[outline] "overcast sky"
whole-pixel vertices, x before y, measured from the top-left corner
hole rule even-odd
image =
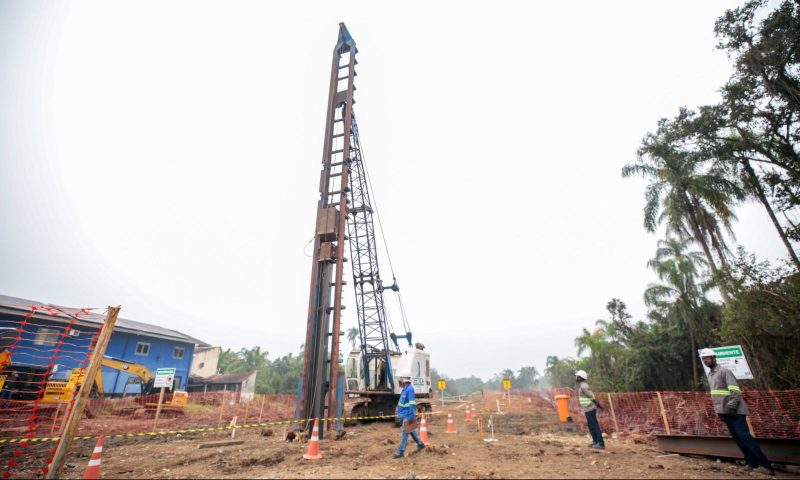
[[[718,15],[742,2],[726,0],[651,2],[407,2],[390,7],[381,2],[117,2],[36,2],[4,0],[0,10],[0,294],[81,308],[122,304],[122,317],[166,326],[223,347],[263,346],[274,357],[296,351],[304,340],[313,235],[331,55],[340,22],[344,20],[358,45],[356,111],[366,158],[392,258],[415,339],[428,345],[434,367],[452,376],[477,375],[485,378],[502,369],[533,365],[542,370],[547,355],[575,356],[574,337],[606,315],[605,304],[615,296],[626,302],[637,320],[646,314],[642,293],[655,276],[645,268],[659,237],[642,229],[643,180],[622,180],[619,169],[631,161],[643,135],[681,106],[715,102],[731,67],[724,53],[714,50],[713,24]],[[739,209],[738,242],[764,259],[785,255],[779,240],[760,208],[749,204]],[[356,325],[352,292],[347,291],[344,328]]]

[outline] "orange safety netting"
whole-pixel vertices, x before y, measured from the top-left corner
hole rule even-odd
[[[0,437],[13,437],[27,439],[0,451],[0,466],[4,478],[15,476],[47,473],[54,449],[52,444],[45,447],[35,446],[31,440],[45,431],[54,432],[59,428],[58,417],[67,413],[74,403],[75,397],[58,401],[44,394],[49,383],[67,378],[59,378],[59,374],[66,375],[76,368],[86,368],[98,337],[101,325],[83,321],[94,309],[76,309],[47,306],[2,305],[3,309],[0,313],[0,412]]]

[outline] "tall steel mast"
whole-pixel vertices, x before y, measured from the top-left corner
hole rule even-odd
[[[346,222],[348,213],[348,200],[353,120],[353,97],[357,48],[344,23],[340,23],[338,38],[333,53],[320,182],[320,199],[318,204],[312,266],[307,328],[302,376],[300,380],[297,415],[302,419],[340,417],[344,391],[344,381],[339,376],[338,365],[342,304],[343,270]],[[321,425],[321,436],[325,425]]]

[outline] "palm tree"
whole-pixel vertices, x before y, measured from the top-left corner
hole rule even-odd
[[[692,356],[692,367],[693,381],[695,388],[699,386],[696,352],[700,310],[700,305],[704,300],[704,286],[699,284],[698,280],[706,263],[701,252],[689,251],[689,240],[669,237],[659,241],[655,257],[648,262],[648,266],[656,272],[662,283],[649,285],[645,292],[644,297],[645,302],[648,307],[657,307],[671,312],[684,324],[689,333]]]
[[[650,180],[645,192],[644,225],[648,232],[654,232],[659,224],[666,223],[667,231],[685,237],[693,238],[702,248],[725,303],[730,303],[729,290],[711,252],[711,247],[715,250],[724,269],[727,265],[726,258],[728,248],[720,230],[724,229],[731,233],[731,224],[736,218],[732,208],[744,198],[744,191],[735,180],[731,180],[724,170],[715,166],[705,167],[698,156],[681,148],[679,141],[667,120],[661,119],[657,134],[647,134],[637,154],[637,162],[623,167],[621,175],[625,178],[638,174]]]
[[[353,350],[356,346],[356,342],[359,338],[359,332],[357,327],[352,327],[347,330],[347,339],[351,344]]]

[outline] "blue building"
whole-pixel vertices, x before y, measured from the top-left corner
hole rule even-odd
[[[11,353],[13,365],[23,365],[46,368],[52,374],[51,378],[66,378],[74,367],[86,366],[88,347],[104,322],[104,317],[96,313],[40,303],[30,300],[0,295],[0,352],[7,351]],[[106,350],[105,356],[145,365],[154,375],[157,368],[176,368],[174,388],[182,390],[187,388],[190,367],[195,346],[208,346],[208,344],[177,331],[154,325],[119,317]],[[108,394],[139,393],[141,389],[138,378],[123,371],[103,367],[103,389]]]

